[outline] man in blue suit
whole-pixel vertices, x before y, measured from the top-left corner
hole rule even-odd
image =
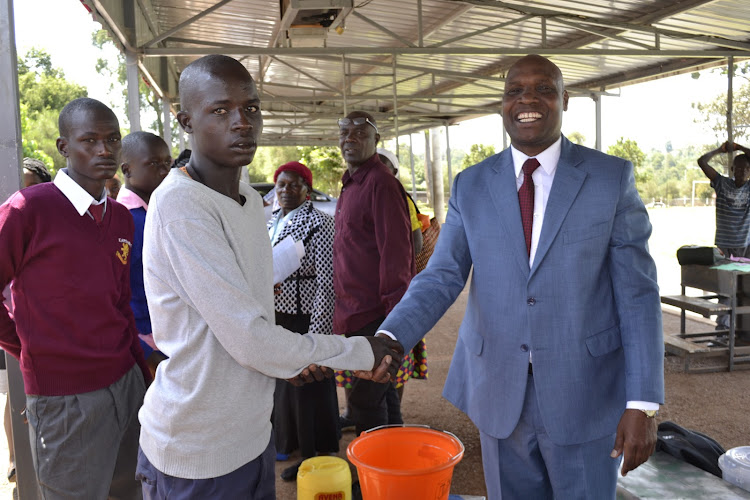
[[[561,135],[562,113],[567,109],[568,97],[559,68],[544,57],[532,55],[520,59],[508,71],[503,100],[503,123],[513,142],[510,148],[456,175],[447,217],[429,266],[412,281],[407,293],[382,324],[378,335],[391,334],[408,352],[440,318],[464,288],[470,275],[469,298],[443,395],[471,418],[480,430],[485,478],[490,499],[615,498],[617,468],[623,454],[622,475],[639,466],[652,454],[656,440],[655,412],[663,400],[663,345],[660,304],[655,265],[646,246],[652,227],[635,187],[632,163],[574,144]]]

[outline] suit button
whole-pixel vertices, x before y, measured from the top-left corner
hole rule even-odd
[[[533,297],[528,297],[527,300],[527,305],[532,306],[534,306],[536,302],[536,299]]]
[[[520,347],[522,352],[528,352],[529,348],[530,347],[526,344],[522,344]]]

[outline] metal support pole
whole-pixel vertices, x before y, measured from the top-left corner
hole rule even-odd
[[[397,159],[399,155],[399,124],[398,109],[397,86],[397,76],[396,74],[397,56],[394,55],[392,59],[392,84],[393,94],[394,126],[394,130],[396,145],[396,150],[395,152]]]
[[[348,115],[347,90],[346,65],[346,56],[342,54],[342,85],[343,107],[343,115],[346,116]]]
[[[601,103],[601,96],[594,94],[591,96],[595,103],[595,149],[602,151],[601,125],[601,114],[602,110]]]
[[[423,27],[422,4],[422,0],[417,0],[417,13],[418,43],[418,47],[424,47],[423,32]]]
[[[733,136],[733,77],[734,71],[733,58],[731,55],[727,60],[728,89],[727,94],[727,139],[730,144],[734,143]],[[730,149],[727,153],[727,169],[730,174],[732,170],[732,163],[734,152]]]
[[[542,44],[542,48],[547,48],[547,24],[546,17],[542,17],[541,20],[541,24]]]
[[[501,119],[502,135],[502,142],[503,150],[507,149],[508,147],[508,140],[506,130],[505,128],[503,118],[501,113],[500,115]]]
[[[412,134],[409,134],[409,146],[410,166],[412,182],[412,197],[416,203],[417,198],[416,187],[416,181],[414,160],[413,149]]]
[[[140,104],[139,81],[139,75],[137,63],[137,56],[133,51],[126,50],[126,70],[127,84],[128,106],[128,118],[130,125],[130,132],[141,131],[140,118]]]
[[[452,194],[452,190],[453,178],[452,171],[451,152],[449,134],[449,123],[447,122],[445,123],[446,145],[446,156],[448,173],[449,191],[449,198]]]
[[[162,99],[163,111],[163,120],[164,140],[167,144],[171,153],[172,147],[172,140],[171,117],[170,103],[167,97]]]
[[[140,98],[139,83],[138,56],[132,49],[125,48],[127,93],[128,99],[128,118],[130,125],[130,132],[141,131],[140,118]],[[123,4],[123,22],[125,35],[131,47],[137,47],[135,0],[126,0]]]
[[[12,0],[0,0],[0,74],[4,83],[0,86],[0,109],[4,110],[4,119],[0,121],[0,204],[21,187],[22,173],[22,147],[16,53],[14,20]],[[10,355],[0,354],[5,356],[9,383],[8,405],[10,404],[11,421],[16,469],[16,485],[18,497],[25,500],[38,498],[38,489],[31,456],[28,428],[23,420],[22,411],[26,405],[24,385],[19,366],[18,361]]]

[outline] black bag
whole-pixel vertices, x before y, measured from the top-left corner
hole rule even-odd
[[[677,250],[677,258],[680,265],[713,265],[724,258],[719,249],[715,247],[710,247],[691,245],[684,245]]]
[[[686,429],[670,421],[665,421],[658,426],[656,451],[661,451],[721,478],[722,472],[718,465],[718,459],[725,451],[718,442],[702,433]]]

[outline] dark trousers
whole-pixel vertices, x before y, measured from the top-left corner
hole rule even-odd
[[[386,399],[389,390],[396,394],[396,390],[391,383],[378,383],[354,377],[348,401],[349,413],[348,417],[355,422],[356,435],[375,427],[388,424],[389,403]],[[378,328],[385,318],[381,317],[371,322],[355,332],[347,333],[346,337],[365,336],[374,336]],[[397,395],[392,404],[399,404]]]
[[[258,457],[237,469],[220,477],[203,479],[187,479],[174,477],[164,474],[153,466],[139,447],[138,454],[138,460],[136,474],[136,479],[141,481],[144,500],[228,499],[265,500],[276,500],[274,475],[275,453],[273,434],[265,451]]]

